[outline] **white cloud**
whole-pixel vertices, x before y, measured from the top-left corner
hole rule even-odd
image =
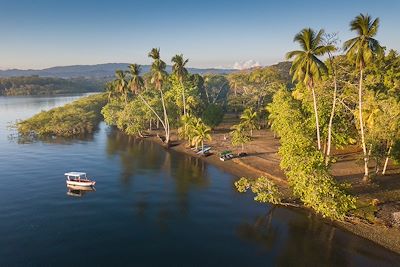
[[[239,62],[235,62],[233,66],[234,69],[242,70],[252,68],[261,66],[261,64],[257,61],[250,59],[252,60],[243,61]]]

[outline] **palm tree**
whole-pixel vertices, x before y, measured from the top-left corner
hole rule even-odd
[[[316,126],[318,149],[321,150],[321,145],[318,114],[317,105],[317,101],[315,91],[315,83],[321,78],[322,74],[327,72],[327,67],[317,56],[322,56],[328,52],[334,50],[334,47],[330,45],[323,45],[323,38],[324,30],[320,30],[317,32],[310,28],[306,28],[294,36],[294,41],[299,43],[302,50],[297,50],[286,53],[286,58],[290,59],[294,58],[290,71],[293,76],[293,81],[302,81],[306,87],[312,91],[314,109]]]
[[[232,131],[230,133],[232,137],[232,141],[231,141],[234,146],[240,145],[241,147],[242,153],[244,150],[244,145],[250,141],[251,139],[247,134],[245,131],[246,126],[242,124],[238,124],[231,127],[231,129]]]
[[[364,176],[363,180],[366,181],[369,179],[368,159],[368,155],[366,147],[365,139],[364,126],[362,112],[362,98],[363,92],[362,88],[363,82],[363,70],[373,59],[373,57],[382,52],[382,48],[377,40],[373,38],[377,33],[379,25],[379,18],[372,20],[372,16],[360,14],[353,19],[350,23],[350,30],[356,32],[357,36],[345,42],[343,46],[344,50],[347,51],[347,56],[354,61],[360,73],[359,80],[359,123],[363,153],[364,155]]]
[[[172,69],[173,73],[177,76],[181,84],[182,88],[183,109],[183,114],[186,115],[186,100],[185,95],[184,80],[188,74],[188,72],[185,66],[188,62],[190,60],[184,58],[182,54],[178,55],[175,55],[171,60],[174,64],[173,63]]]
[[[187,139],[189,146],[192,144],[192,140],[194,135],[194,129],[197,124],[199,119],[189,114],[187,114],[181,116],[181,122],[183,126],[179,127],[178,132],[178,134],[181,138],[186,139]]]
[[[201,119],[198,119],[196,124],[193,130],[194,138],[193,136],[193,141],[196,145],[196,146],[201,143],[202,151],[204,151],[204,141],[207,140],[212,140],[211,135],[211,127],[207,126]]]
[[[250,108],[248,108],[244,110],[240,118],[242,122],[240,123],[243,124],[249,131],[250,129],[250,135],[253,136],[253,130],[257,128],[257,120],[256,122],[257,117],[257,113],[252,110],[254,109]]]
[[[130,79],[128,83],[128,86],[133,94],[135,95],[139,94],[141,90],[144,86],[144,81],[142,77],[140,76],[141,70],[141,66],[137,64],[130,64],[129,67],[129,71],[126,72],[130,75]]]
[[[163,89],[163,84],[167,75],[167,73],[165,70],[166,66],[165,62],[161,60],[160,55],[160,49],[154,48],[149,52],[148,56],[152,58],[153,62],[151,66],[151,81],[159,91],[160,93],[164,116],[164,126],[166,138],[165,137],[165,142],[168,146],[170,139],[170,127],[164,98]]]
[[[116,78],[114,81],[115,86],[118,92],[122,95],[123,95],[125,100],[125,104],[127,104],[127,93],[128,95],[127,88],[127,84],[126,77],[125,73],[121,70],[116,70],[115,74]]]
[[[108,101],[109,103],[112,97],[115,93],[115,83],[112,81],[110,81],[105,84],[105,89],[108,95]]]

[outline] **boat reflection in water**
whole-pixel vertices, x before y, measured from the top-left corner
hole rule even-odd
[[[93,192],[97,190],[94,187],[80,186],[67,185],[67,195],[75,197],[81,197],[85,195],[85,194],[89,192]]]

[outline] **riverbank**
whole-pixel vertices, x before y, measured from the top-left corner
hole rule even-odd
[[[358,153],[357,148],[353,147],[346,150],[334,152],[337,161],[333,166],[333,174],[338,181],[343,182],[349,182],[352,186],[351,193],[357,197],[359,201],[359,205],[363,205],[356,215],[349,217],[344,221],[333,221],[320,217],[325,221],[338,227],[357,235],[370,240],[390,250],[400,254],[400,227],[388,227],[386,221],[381,218],[388,215],[375,216],[380,213],[386,205],[390,205],[394,202],[399,200],[400,191],[399,174],[399,168],[390,164],[388,171],[388,175],[383,177],[377,177],[373,183],[369,184],[362,183],[362,167],[358,163]],[[231,150],[235,153],[241,152],[240,148],[232,149],[229,138],[229,130],[232,123],[227,120],[213,131],[213,140],[208,143],[212,148],[213,154],[207,157],[201,157],[204,161],[238,177],[244,177],[253,178],[264,176],[274,181],[280,189],[286,199],[295,200],[288,185],[285,175],[279,166],[280,159],[277,153],[279,148],[279,139],[275,138],[273,132],[266,130],[255,131],[253,139],[245,148],[249,156],[242,158],[238,158],[228,161],[223,162],[219,160],[219,153],[227,149]],[[185,142],[175,141],[170,149],[195,157],[199,157],[194,152],[187,148]],[[148,138],[158,143],[163,143],[156,137]],[[371,205],[371,201],[380,203],[378,206]],[[308,212],[313,212],[305,208],[301,211]],[[177,136],[174,134],[172,140],[177,140]]]

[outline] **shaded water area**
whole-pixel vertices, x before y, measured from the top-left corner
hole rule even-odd
[[[42,141],[24,143],[9,137],[13,131],[6,127],[9,122],[28,117],[40,111],[72,101],[79,96],[62,97],[0,97],[0,266],[34,266],[43,265],[66,266],[155,266],[200,266],[323,266],[330,265],[353,266],[397,266],[400,261],[400,256],[368,241],[327,224],[307,213],[255,203],[250,194],[238,194],[232,185],[236,178],[198,159],[170,151],[148,141],[131,138],[103,124],[93,136],[69,140],[56,138]],[[65,184],[64,172],[73,170],[86,172],[97,181],[96,190],[91,192],[68,191]]]

